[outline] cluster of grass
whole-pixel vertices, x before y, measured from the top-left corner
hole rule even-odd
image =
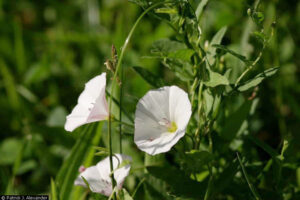
[[[0,131],[0,194],[49,194],[56,186],[62,200],[68,199],[93,198],[84,188],[72,187],[72,182],[77,175],[78,165],[88,166],[102,159],[96,155],[93,146],[107,146],[107,123],[101,123],[81,128],[73,133],[67,133],[63,128],[66,116],[76,103],[76,98],[83,88],[86,81],[106,70],[103,63],[110,57],[112,43],[119,51],[132,26],[143,10],[136,5],[123,0],[99,0],[34,1],[0,0]],[[260,1],[260,10],[263,14],[263,27],[270,33],[270,23],[276,21],[274,34],[256,66],[246,75],[250,78],[270,67],[281,66],[277,74],[263,82],[259,87],[248,91],[238,98],[256,99],[256,111],[243,116],[244,109],[251,109],[237,98],[228,99],[224,104],[231,109],[224,111],[224,125],[229,132],[234,130],[233,136],[223,137],[217,134],[219,126],[212,135],[214,143],[213,158],[202,157],[220,168],[213,168],[216,172],[211,172],[202,161],[196,164],[205,166],[192,179],[199,181],[206,192],[206,187],[211,188],[209,192],[216,199],[248,199],[261,196],[265,199],[300,199],[300,159],[299,142],[300,118],[299,49],[300,3],[296,1],[274,1]],[[176,39],[176,34],[170,26],[152,15],[146,15],[135,32],[124,58],[123,106],[132,118],[138,100],[153,86],[141,77],[138,66],[148,69],[157,76],[157,80],[164,80],[168,85],[173,84],[185,87],[177,76],[157,59],[149,57],[154,42],[162,38]],[[154,162],[152,157],[146,156],[132,142],[132,129],[124,130],[123,145],[123,152],[133,157],[131,173],[124,185],[130,194],[135,193],[137,199],[155,199],[176,198],[172,195],[189,194],[189,190],[197,192],[199,185],[190,184],[190,189],[181,191],[181,187],[188,181],[181,171],[189,162],[182,163],[173,151],[157,158],[170,166],[165,168],[149,168],[147,174],[145,167]],[[223,45],[251,59],[256,58],[261,44],[253,33],[257,28],[247,14],[247,10],[253,5],[253,1],[209,0],[202,13],[200,20],[203,38],[208,41],[223,27],[227,26],[227,31],[222,41]],[[236,74],[232,74],[232,79],[236,78],[244,69],[241,61],[227,54],[223,56],[225,68],[233,68]],[[241,127],[246,127],[248,134],[242,134],[238,132]],[[210,173],[219,174],[212,181],[208,180]],[[115,141],[112,148],[117,152],[120,145]],[[196,7],[200,1],[190,0],[191,4]],[[112,139],[117,141],[118,135],[114,134]],[[113,129],[118,131],[118,126],[114,124]],[[175,178],[171,174],[182,174]]]

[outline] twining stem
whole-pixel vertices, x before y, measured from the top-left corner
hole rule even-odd
[[[240,157],[238,152],[236,153],[237,155],[237,157],[240,165],[242,169],[242,171],[247,182],[250,189],[256,200],[260,200],[261,199],[259,195],[254,187],[250,181],[248,177],[248,175],[245,169]]]
[[[209,172],[210,176],[207,188],[205,195],[204,200],[209,200],[210,198],[211,193],[213,186],[213,175],[211,167],[208,163],[207,165]]]
[[[113,170],[113,162],[112,157],[113,153],[112,152],[112,145],[111,128],[112,118],[111,120],[112,100],[116,83],[116,79],[119,73],[121,66],[124,54],[130,40],[137,26],[143,17],[150,11],[156,7],[160,5],[170,3],[175,3],[172,1],[167,1],[165,2],[159,2],[154,4],[145,10],[139,17],[131,29],[122,47],[121,51],[117,64],[115,72],[113,77],[110,94],[111,94],[109,100],[109,111],[108,130],[109,150],[110,169],[111,173],[112,187],[114,189],[116,184],[115,183],[114,175]],[[114,192],[114,199],[116,199],[116,195]]]

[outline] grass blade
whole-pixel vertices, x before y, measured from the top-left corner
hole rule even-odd
[[[74,182],[75,179],[77,175],[77,171],[79,167],[82,163],[92,143],[95,133],[94,135],[95,124],[88,124],[84,131],[82,131],[80,136],[77,140],[75,145],[73,147],[70,155],[61,168],[56,178],[56,182],[57,182],[60,189],[60,199],[64,199],[65,200],[69,199],[70,195]]]
[[[56,185],[54,180],[51,178],[51,199],[54,200],[59,200],[59,198]]]

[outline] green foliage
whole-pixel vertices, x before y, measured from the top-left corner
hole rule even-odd
[[[57,187],[54,180],[51,178],[51,199],[54,200],[59,200],[58,191],[57,192]]]
[[[132,67],[142,78],[152,86],[155,88],[157,88],[161,87],[165,85],[163,80],[155,75],[151,73],[151,72],[144,68],[136,66]]]
[[[78,169],[80,165],[91,166],[109,154],[107,138],[107,122],[83,127],[72,133],[65,132],[63,128],[66,116],[72,109],[87,80],[105,71],[104,62],[111,57],[111,44],[115,45],[119,57],[124,40],[142,11],[159,2],[160,5],[150,10],[137,26],[122,60],[122,95],[117,89],[110,95],[112,73],[108,72],[106,95],[113,100],[112,147],[114,154],[119,152],[119,129],[123,130],[122,138],[123,152],[133,158],[131,171],[118,195],[119,200],[138,199],[276,199],[285,200],[300,199],[300,164],[299,125],[300,115],[299,92],[299,50],[300,2],[277,1],[179,0],[173,1],[145,0],[115,1],[105,0],[35,2],[26,0],[16,3],[12,1],[0,1],[0,108],[0,190],[7,194],[49,194],[54,200],[83,199],[108,199],[102,195],[93,193],[86,188],[74,186],[74,180],[79,174]],[[134,113],[137,101],[151,88],[158,88],[166,85],[177,85],[187,92],[192,103],[193,113],[184,137],[167,153],[154,158],[139,151],[133,141]],[[121,109],[122,121],[118,118]],[[118,167],[129,164],[125,162]]]
[[[60,199],[69,199],[74,181],[77,176],[77,172],[85,157],[87,153],[90,148],[91,141],[93,140],[95,128],[94,124],[92,125],[88,125],[85,130],[81,132],[81,134],[80,139],[78,139],[71,152],[68,158],[64,163],[57,175],[56,180],[58,186],[60,191]]]
[[[263,72],[258,74],[252,79],[251,79],[244,83],[240,84],[240,85],[237,89],[242,92],[254,87],[258,85],[266,78],[272,76],[277,72],[279,68],[277,67],[273,68],[271,68],[266,70]]]
[[[224,76],[216,72],[213,72],[213,71],[209,69],[208,72],[209,70],[209,80],[203,83],[207,86],[210,87],[215,87],[221,85],[229,85],[229,83],[228,79]]]
[[[176,195],[178,197],[202,198],[204,197],[205,189],[205,183],[200,183],[192,180],[184,174],[184,172],[177,169],[172,166],[165,166],[161,167],[147,167],[147,169],[151,175],[166,182],[170,188],[169,192],[172,194]],[[176,176],[173,175],[176,174]]]

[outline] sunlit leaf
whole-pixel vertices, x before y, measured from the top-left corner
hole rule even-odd
[[[221,85],[229,85],[229,83],[228,79],[224,76],[218,73],[211,70],[209,70],[209,81],[203,83],[207,86],[211,87],[215,87]]]
[[[122,200],[133,200],[133,199],[127,191],[127,190],[123,188],[121,192],[120,196]]]
[[[167,56],[169,53],[178,51],[179,50],[186,49],[186,46],[182,43],[177,41],[173,41],[168,39],[161,39],[156,41],[152,44],[151,53],[153,54],[163,56]]]
[[[209,61],[210,65],[213,65],[215,61],[216,50],[217,48],[213,45],[217,45],[221,44],[221,42],[226,32],[227,28],[228,27],[224,27],[222,28],[215,34],[210,43],[208,49],[208,55],[207,53],[208,63]]]
[[[198,5],[195,13],[197,17],[197,19],[199,19],[202,13],[204,8],[206,5],[208,1],[209,0],[201,0],[201,1]]]
[[[258,85],[266,78],[272,76],[277,72],[279,68],[277,67],[273,68],[268,69],[254,77],[254,78],[249,80],[244,83],[240,84],[240,86],[238,88],[239,91],[245,91]]]
[[[95,124],[90,124],[86,126],[85,125],[85,130],[81,132],[80,136],[77,140],[75,145],[74,145],[70,154],[66,161],[63,164],[56,178],[56,182],[58,186],[60,189],[60,193],[59,195],[61,199],[68,199],[70,195],[71,190],[74,184],[74,181],[78,173],[78,170],[83,161],[86,154],[89,149],[90,145],[92,142],[94,135],[94,130]],[[77,132],[81,130],[81,128],[76,131]]]
[[[251,63],[250,62],[246,57],[240,54],[235,52],[235,51],[229,49],[225,46],[216,44],[212,45],[218,49],[220,49],[226,52],[227,53],[228,53],[234,56],[247,64]]]
[[[54,200],[59,200],[58,191],[55,181],[51,178],[51,199]]]

